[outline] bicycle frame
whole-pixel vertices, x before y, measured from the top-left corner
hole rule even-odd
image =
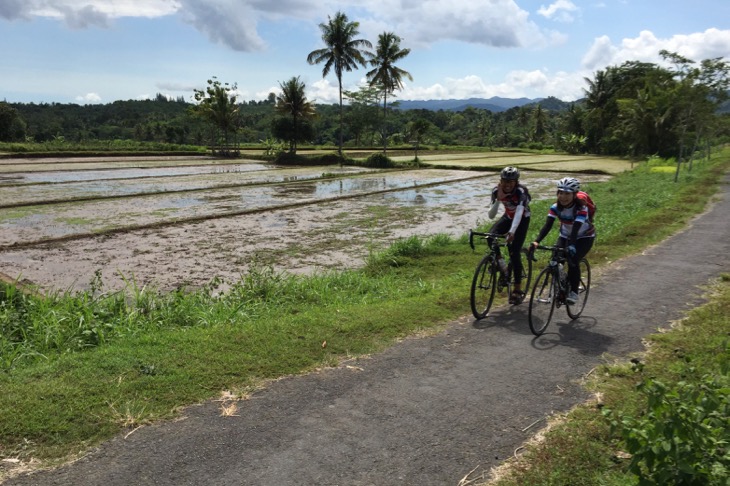
[[[488,250],[482,258],[475,271],[471,289],[471,305],[474,316],[478,319],[486,317],[492,305],[496,292],[502,292],[506,290],[511,295],[514,289],[513,268],[511,258],[507,264],[506,272],[500,269],[497,263],[502,257],[501,248],[509,245],[504,241],[507,235],[485,232],[469,231],[469,243],[471,248],[475,250],[474,238],[478,237],[489,242]],[[523,268],[526,288],[529,288],[532,268],[531,261],[527,261],[527,266]],[[517,302],[512,302],[513,304],[521,302],[524,297],[525,293],[521,292],[522,298]]]
[[[578,291],[580,302],[568,303],[567,296],[571,289],[568,279],[568,272],[565,266],[567,262],[567,249],[562,247],[538,245],[535,249],[552,251],[551,258],[535,280],[530,298],[528,315],[531,331],[538,336],[544,332],[552,318],[554,309],[565,305],[568,314],[571,319],[577,319],[581,314],[584,308],[590,288],[590,265],[585,258],[581,258],[578,263],[581,275]],[[530,252],[530,259],[535,260],[534,253]]]

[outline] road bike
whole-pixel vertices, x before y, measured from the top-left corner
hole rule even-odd
[[[566,298],[570,290],[567,272],[567,249],[555,246],[545,246],[539,245],[535,249],[552,251],[551,258],[535,280],[534,286],[531,293],[528,313],[530,329],[534,335],[538,336],[544,333],[553,316],[555,309],[565,305],[568,316],[572,319],[577,319],[582,313],[589,295],[591,278],[590,264],[586,258],[582,258],[579,262],[581,276],[578,291],[579,298],[575,304],[568,304]],[[531,262],[534,258],[534,252],[530,251],[528,257]]]
[[[512,295],[515,282],[511,261],[506,261],[502,256],[501,249],[508,245],[505,241],[506,235],[478,232],[469,230],[469,243],[471,248],[475,250],[474,237],[486,240],[488,244],[488,250],[477,266],[472,281],[470,298],[473,315],[477,319],[481,319],[487,316],[492,305],[496,293],[506,292],[508,296]],[[523,263],[521,284],[523,289],[529,289],[532,270],[532,262],[529,258]],[[520,304],[525,297],[527,292],[522,290]],[[521,252],[526,253],[522,248]]]

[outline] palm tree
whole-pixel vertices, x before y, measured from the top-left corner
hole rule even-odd
[[[385,32],[379,35],[376,52],[373,56],[371,53],[370,65],[375,68],[367,73],[367,78],[371,86],[377,86],[382,90],[384,103],[383,134],[384,154],[387,149],[387,137],[385,121],[387,110],[387,95],[392,94],[397,90],[403,88],[403,76],[412,81],[413,79],[410,73],[397,67],[395,63],[403,59],[410,53],[410,49],[402,49],[400,46],[401,38],[392,32]]]
[[[319,24],[323,41],[327,47],[312,51],[307,58],[308,64],[316,64],[325,63],[322,73],[325,78],[333,68],[338,81],[339,89],[339,155],[342,159],[343,133],[343,113],[342,78],[343,72],[357,69],[358,64],[365,67],[366,63],[365,55],[370,54],[362,48],[371,48],[372,44],[364,39],[357,39],[359,22],[350,22],[346,14],[338,10],[333,18],[328,16],[328,22]]]
[[[275,108],[277,112],[287,116],[291,116],[291,124],[288,137],[290,144],[290,153],[296,153],[297,142],[303,139],[308,132],[306,122],[314,116],[315,112],[314,105],[307,100],[305,93],[306,85],[300,81],[300,77],[293,77],[280,85],[282,92],[281,96],[276,96],[276,103]]]

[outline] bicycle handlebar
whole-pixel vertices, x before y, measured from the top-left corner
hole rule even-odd
[[[528,255],[533,261],[537,261],[537,259],[534,255],[534,249],[551,251],[558,256],[564,256],[568,253],[567,248],[558,246],[540,245],[535,246],[537,247],[531,245],[528,251]]]
[[[496,238],[494,239],[506,238],[507,234],[499,234],[488,232],[482,232],[472,231],[470,228],[469,233],[469,243],[473,251],[475,249],[473,239],[474,235],[475,236],[481,237],[485,239],[488,238]]]

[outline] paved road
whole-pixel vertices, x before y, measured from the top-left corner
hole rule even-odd
[[[641,338],[682,315],[684,311],[701,301],[701,286],[723,271],[730,271],[729,185],[725,183],[721,199],[685,231],[640,254],[610,266],[595,281],[583,318],[571,323],[561,309],[545,335],[533,339],[526,322],[526,306],[498,309],[494,316],[478,323],[466,316],[435,337],[409,339],[376,356],[352,361],[336,369],[278,381],[240,405],[237,417],[220,417],[219,403],[208,403],[187,409],[184,420],[147,427],[110,441],[70,466],[7,481],[6,485],[277,485],[455,485],[473,469],[472,478],[499,464],[545,423],[544,418],[554,412],[564,411],[588,397],[577,381],[603,360],[603,355],[622,356],[642,350]]]

